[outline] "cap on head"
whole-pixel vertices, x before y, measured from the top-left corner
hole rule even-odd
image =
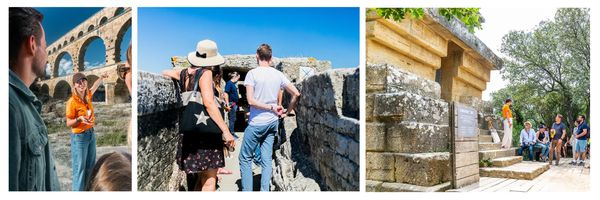
[[[78,82],[83,79],[87,80],[86,76],[83,73],[79,72],[73,75],[73,84],[77,83]]]

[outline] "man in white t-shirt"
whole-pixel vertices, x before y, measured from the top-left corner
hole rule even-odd
[[[253,187],[253,182],[251,165],[255,149],[259,147],[261,156],[260,165],[262,169],[261,174],[261,191],[269,191],[270,181],[272,174],[272,158],[274,137],[278,130],[279,119],[287,116],[295,107],[299,98],[300,94],[296,87],[286,78],[284,74],[271,66],[272,50],[268,44],[263,44],[258,47],[256,56],[259,67],[251,70],[247,73],[244,82],[246,89],[248,102],[250,106],[250,116],[248,122],[248,126],[245,130],[239,157],[242,188],[243,191],[252,191]],[[284,89],[291,94],[292,98],[286,112],[283,107],[278,105],[278,93],[280,89]]]

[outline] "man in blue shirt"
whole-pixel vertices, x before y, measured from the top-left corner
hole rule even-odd
[[[582,166],[584,165],[585,161],[585,157],[587,141],[589,137],[590,133],[589,131],[589,127],[585,121],[585,115],[579,115],[578,117],[578,121],[579,125],[577,128],[577,135],[574,137],[577,139],[575,147],[575,153],[576,151],[575,159],[578,159],[577,163],[570,163],[574,165],[576,164]]]
[[[532,128],[531,130],[532,124],[528,121],[526,121],[524,125],[525,125],[525,128],[521,131],[520,138],[520,142],[521,146],[518,152],[519,155],[522,155],[522,151],[527,148],[528,150],[529,148],[529,160],[533,162],[533,153],[534,155],[533,148],[536,143],[535,137],[535,133]]]
[[[233,71],[233,72],[228,73],[229,80],[226,83],[225,87],[225,91],[228,96],[228,104],[231,108],[228,114],[229,124],[229,129],[230,131],[237,140],[238,138],[237,133],[236,135],[234,129],[238,107],[239,96],[238,93],[238,89],[236,85],[240,77],[240,75],[237,71]]]
[[[551,141],[551,146],[549,154],[549,162],[551,166],[554,155],[555,152],[556,154],[556,159],[555,166],[558,166],[558,164],[560,160],[560,154],[562,146],[563,141],[566,137],[566,127],[562,122],[563,115],[559,114],[555,117],[555,123],[552,124],[550,135]]]

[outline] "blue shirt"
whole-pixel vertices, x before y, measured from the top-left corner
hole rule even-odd
[[[587,134],[584,136],[577,138],[579,140],[586,140],[588,139],[590,135],[590,131],[589,127],[586,122],[581,123],[578,127],[577,134],[582,134],[584,129],[587,129]]]
[[[536,135],[532,128],[528,130],[530,131],[526,131],[526,129],[522,129],[520,136],[520,138],[521,144],[526,143],[524,144],[529,144],[533,142],[535,142],[535,135]]]
[[[225,87],[225,91],[228,95],[228,101],[231,102],[238,102],[239,100],[238,92],[236,84],[229,80],[228,82],[227,80]]]
[[[566,126],[562,123],[558,124],[554,123],[552,125],[552,129],[554,129],[556,131],[554,137],[551,139],[556,140],[561,139],[563,132],[566,128]]]

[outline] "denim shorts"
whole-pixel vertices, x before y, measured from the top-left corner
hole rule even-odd
[[[586,151],[587,141],[588,140],[577,140],[576,143],[575,148],[575,152],[581,153]]]

